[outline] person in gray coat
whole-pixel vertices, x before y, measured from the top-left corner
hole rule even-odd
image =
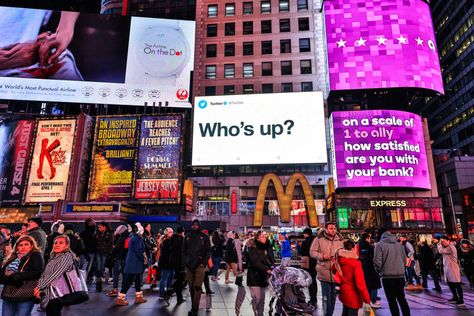
[[[443,259],[444,275],[447,283],[453,295],[453,297],[447,302],[453,303],[460,307],[464,307],[463,294],[463,290],[461,284],[461,276],[460,267],[457,254],[457,251],[455,247],[451,242],[449,236],[443,236],[440,240],[438,247],[439,253],[442,255]]]
[[[406,258],[406,253],[404,247],[398,243],[395,236],[388,231],[385,231],[381,236],[380,242],[375,245],[374,257],[373,261],[374,261],[375,270],[378,272],[382,279],[382,283],[389,305],[392,316],[400,316],[398,305],[400,306],[403,316],[410,316],[410,310],[405,297],[404,288],[405,282],[404,278]]]
[[[35,217],[28,219],[28,226],[27,228],[28,232],[27,234],[35,239],[37,245],[41,250],[42,254],[44,255],[47,244],[47,236],[43,229],[41,227],[43,223],[43,221],[41,217]]]

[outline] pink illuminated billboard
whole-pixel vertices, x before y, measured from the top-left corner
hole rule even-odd
[[[330,123],[332,161],[335,186],[341,188],[385,187],[431,189],[422,122],[422,118],[415,114],[407,112],[391,110],[371,110],[369,111],[354,111],[332,112]]]
[[[331,91],[338,90],[372,89],[389,88],[422,88],[432,90],[444,94],[444,90],[431,15],[428,1],[418,0],[408,0],[374,1],[362,0],[326,0],[324,4],[325,23],[327,42],[330,87]]]

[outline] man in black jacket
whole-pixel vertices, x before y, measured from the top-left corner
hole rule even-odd
[[[85,221],[85,230],[79,234],[84,244],[85,249],[83,253],[80,258],[80,263],[81,269],[86,271],[89,275],[93,263],[97,247],[96,234],[96,230],[95,232],[96,227],[95,222],[91,217]]]
[[[175,281],[172,286],[177,298],[177,304],[182,304],[185,300],[182,294],[183,287],[185,280],[186,275],[185,274],[182,258],[181,256],[171,256],[171,265],[175,270]],[[184,240],[184,228],[180,226],[177,229],[176,233],[172,235],[171,239],[172,243],[172,249],[173,253],[182,253]]]
[[[317,299],[316,266],[317,260],[310,256],[310,250],[314,237],[311,228],[307,228],[303,231],[303,235],[305,239],[302,243],[300,253],[302,257],[302,268],[310,274],[312,279],[312,284],[308,287],[310,296],[310,304],[316,307],[317,305]]]
[[[192,222],[192,232],[185,238],[183,248],[183,260],[190,291],[192,302],[192,309],[189,311],[188,316],[198,316],[199,304],[201,296],[201,289],[204,279],[206,266],[210,257],[211,251],[210,238],[201,231],[200,223],[197,219]]]

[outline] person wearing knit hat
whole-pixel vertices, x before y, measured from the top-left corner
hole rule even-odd
[[[51,251],[52,253],[54,241],[56,237],[63,234],[64,232],[64,226],[63,221],[59,220],[55,222],[54,222],[51,227],[51,233],[47,238],[46,246],[44,255],[45,259],[45,262],[48,262],[50,255]]]
[[[47,236],[43,229],[41,227],[43,223],[43,221],[41,217],[33,217],[28,219],[28,225],[27,229],[28,233],[27,234],[35,239],[37,245],[41,250],[44,255],[46,249],[47,243]]]

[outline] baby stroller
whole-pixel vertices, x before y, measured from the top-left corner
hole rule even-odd
[[[269,280],[270,286],[270,293],[272,294],[272,298],[270,302],[270,311],[269,315],[282,315],[286,316],[291,315],[299,315],[303,316],[308,315],[312,315],[314,307],[306,302],[306,298],[302,288],[308,287],[313,282],[309,273],[301,269],[290,267],[277,266],[273,270]],[[272,313],[275,308],[275,314]]]

